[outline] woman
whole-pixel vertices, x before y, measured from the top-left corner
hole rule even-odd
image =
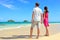
[[[45,36],[48,36],[49,35],[48,28],[49,24],[48,23],[48,9],[45,5],[44,9],[43,20],[44,25],[46,30],[46,32]]]

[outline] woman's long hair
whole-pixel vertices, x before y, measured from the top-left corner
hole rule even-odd
[[[47,6],[44,7],[45,13],[49,11],[48,10]]]

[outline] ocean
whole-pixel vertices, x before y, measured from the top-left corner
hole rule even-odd
[[[30,22],[0,22],[0,29],[9,28],[17,28],[22,26],[29,25],[32,23]],[[60,23],[60,22],[48,22],[51,23]]]
[[[7,28],[13,28],[16,27],[14,28],[18,27],[28,25],[32,23],[30,22],[0,22],[0,29]]]

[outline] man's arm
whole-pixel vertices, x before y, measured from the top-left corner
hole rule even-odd
[[[41,25],[43,22],[43,14],[41,14]]]
[[[34,20],[34,11],[32,14],[32,23]]]
[[[42,10],[40,10],[41,16],[41,25],[43,22],[43,14]]]

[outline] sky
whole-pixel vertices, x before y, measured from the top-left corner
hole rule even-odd
[[[49,22],[60,22],[60,0],[0,0],[0,22],[5,22],[11,19],[17,21],[15,22],[20,22],[26,20],[31,21],[32,15],[32,11],[35,6],[35,4],[37,1],[40,5],[40,7],[44,13],[44,6],[47,6],[49,11]]]

